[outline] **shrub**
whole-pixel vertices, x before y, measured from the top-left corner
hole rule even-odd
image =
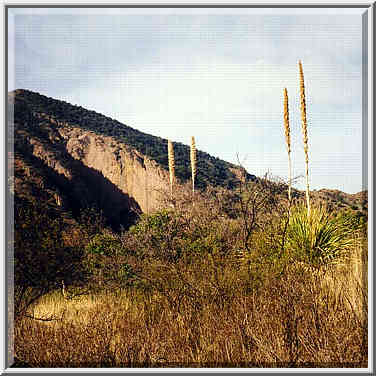
[[[64,241],[64,232],[73,232],[74,228],[65,222],[64,218],[53,208],[46,204],[17,199],[15,203],[14,261],[14,311],[15,319],[28,314],[30,307],[46,294],[62,287],[62,280],[67,285],[81,285],[85,283],[87,278],[82,262],[84,253],[82,243],[78,243],[73,246]]]
[[[154,213],[142,215],[138,224],[132,227],[128,234],[124,234],[125,247],[133,254],[137,254],[139,258],[151,257],[164,261],[171,261],[175,262],[184,256],[187,262],[196,255],[206,255],[212,253],[218,253],[222,254],[229,253],[236,248],[239,241],[239,225],[237,221],[226,214],[222,208],[221,195],[214,191],[197,193],[193,204],[191,188],[187,184],[186,189],[175,189],[174,194],[174,209],[162,209]]]
[[[309,216],[306,208],[300,205],[293,208],[287,232],[287,250],[293,253],[299,261],[305,262],[315,267],[336,263],[356,244],[356,236],[359,226],[355,216],[349,213],[341,212],[336,215],[331,213],[323,206],[312,207]]]
[[[85,249],[86,258],[85,259],[85,265],[92,281],[96,285],[102,287],[107,284],[109,288],[120,287],[126,286],[132,284],[134,275],[133,270],[127,261],[126,253],[120,238],[108,230],[105,230],[100,233],[96,234],[88,244]]]
[[[170,261],[177,260],[181,254],[181,250],[179,244],[179,239],[185,233],[186,224],[183,218],[179,214],[167,209],[163,209],[152,214],[146,214],[142,215],[139,223],[131,227],[126,241],[129,247],[133,248],[133,253],[137,254],[140,258],[149,257],[153,257],[165,259]]]
[[[122,246],[120,241],[116,237],[109,233],[97,233],[92,239],[86,247],[86,251],[91,254],[95,254],[108,256],[112,256],[118,254]]]

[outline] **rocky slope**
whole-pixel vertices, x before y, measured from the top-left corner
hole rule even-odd
[[[38,171],[39,190],[32,189],[26,191],[45,201],[46,193],[40,193],[47,180],[54,190],[51,194],[59,207],[78,213],[82,208],[94,206],[101,210],[110,223],[116,227],[129,224],[136,213],[150,212],[157,208],[160,202],[161,195],[166,194],[168,186],[168,170],[164,165],[134,148],[136,131],[122,124],[122,126],[129,134],[129,144],[121,131],[122,137],[110,127],[115,125],[109,122],[103,129],[98,129],[98,123],[103,124],[104,116],[24,90],[16,90],[8,95],[9,109],[9,134],[15,137],[8,140],[10,149],[14,146],[17,166],[25,165],[27,169],[15,168],[15,189],[17,194],[22,194],[22,183],[30,180],[30,170]],[[210,164],[214,170],[212,178],[217,176],[217,182],[225,184],[217,170],[228,168],[222,176],[229,178],[234,183],[237,173],[235,166],[222,161],[216,167],[211,156],[200,152],[199,164]],[[186,165],[184,175],[190,176],[189,160],[183,160],[178,152],[176,158],[177,167]],[[151,141],[147,138],[147,143],[155,142],[158,148],[161,141],[151,135]],[[167,140],[163,140],[165,148],[164,155],[167,150]],[[81,114],[79,120],[76,115],[77,110]],[[141,140],[145,135],[140,133]],[[91,119],[88,126],[87,118]]]

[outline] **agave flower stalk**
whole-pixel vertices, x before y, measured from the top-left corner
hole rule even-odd
[[[195,189],[195,185],[196,167],[197,163],[196,152],[195,139],[192,135],[191,142],[190,156],[191,162],[192,181],[192,192],[194,195]]]
[[[168,140],[168,156],[169,168],[170,186],[170,190],[171,198],[172,200],[173,192],[173,188],[175,177],[175,170],[174,153],[172,141]]]
[[[285,139],[287,148],[288,158],[288,168],[289,172],[288,189],[288,196],[289,202],[291,205],[291,182],[292,178],[291,153],[291,140],[290,133],[289,116],[288,97],[288,93],[286,87],[284,90],[284,121]]]
[[[301,116],[302,126],[303,140],[305,157],[305,161],[306,167],[305,166],[306,180],[306,194],[307,210],[308,218],[310,213],[310,208],[309,185],[309,175],[308,160],[309,162],[308,153],[308,135],[307,130],[306,107],[305,92],[304,79],[303,70],[301,61],[299,61],[299,65],[300,87],[300,98]]]

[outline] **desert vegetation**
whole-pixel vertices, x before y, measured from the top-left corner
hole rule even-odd
[[[197,194],[193,205],[190,185],[174,190],[174,208],[163,209],[151,215],[145,215],[127,232],[117,234],[100,226],[92,232],[78,232],[69,239],[82,252],[74,259],[65,259],[65,269],[60,271],[55,286],[37,300],[29,302],[26,314],[20,314],[15,321],[15,354],[17,359],[32,367],[361,367],[367,366],[367,262],[365,224],[357,217],[348,213],[329,214],[320,212],[307,219],[305,210],[293,214],[286,232],[285,225],[288,208],[287,196],[284,207],[274,197],[281,185],[266,180],[258,185],[242,187],[242,193],[217,189]],[[72,280],[66,270],[78,261],[85,281]],[[51,284],[50,275],[36,274],[35,263],[30,263],[28,271]],[[342,218],[344,227],[325,225],[336,220],[336,214]],[[63,297],[60,279],[65,281],[66,289]],[[28,285],[30,291],[38,291],[39,285]],[[320,232],[320,226],[326,228],[326,233]],[[172,200],[167,190],[166,201]],[[50,259],[48,267],[56,267]]]
[[[291,149],[287,89],[284,90],[283,123],[288,155],[289,178],[287,183],[268,176],[250,180],[245,173],[230,190],[218,185],[195,191],[195,184],[200,178],[200,165],[196,160],[195,139],[191,139],[191,182],[175,181],[174,149],[171,140],[164,146],[170,172],[170,184],[166,183],[159,209],[151,214],[142,214],[130,229],[115,232],[106,226],[99,212],[86,210],[76,219],[59,217],[54,207],[41,209],[36,202],[16,201],[15,272],[15,302],[14,347],[17,366],[44,367],[307,367],[368,367],[367,218],[359,212],[346,207],[333,209],[309,191],[308,166],[308,140],[302,64],[299,63],[303,140],[306,163],[306,195],[298,195],[291,187]]]

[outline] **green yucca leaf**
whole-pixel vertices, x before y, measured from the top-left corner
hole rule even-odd
[[[314,207],[311,208],[309,215],[306,208],[302,206],[293,208],[287,234],[287,243],[288,249],[296,255],[299,260],[307,262],[317,267],[337,262],[342,257],[355,245],[356,239],[355,235],[358,229],[354,216],[347,214],[340,214],[335,216],[327,210],[324,206]]]

